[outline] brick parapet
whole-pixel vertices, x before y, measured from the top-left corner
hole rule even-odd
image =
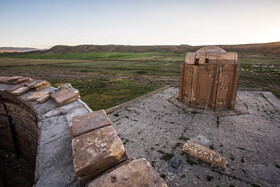
[[[79,91],[67,85],[59,88],[61,89],[54,88],[46,81],[32,79],[20,76],[6,77],[0,76],[0,132],[6,136],[0,139],[0,148],[15,152],[34,165],[35,169],[34,186],[77,186],[86,184],[88,182],[90,184],[98,178],[102,178],[104,174],[114,172],[117,168],[120,175],[122,166],[128,164],[133,159],[128,159],[121,141],[114,130],[112,126],[108,126],[109,118],[100,118],[102,120],[106,120],[105,125],[91,130],[85,126],[86,132],[80,132],[73,140],[70,134],[70,126],[75,125],[72,121],[72,117],[83,115],[85,116],[94,114],[91,110],[85,103],[80,100]],[[102,131],[103,135],[100,135],[98,143],[92,142],[86,146],[90,149],[86,150],[81,149],[79,154],[83,155],[83,151],[93,150],[87,156],[90,162],[81,165],[78,167],[87,167],[86,169],[81,168],[78,178],[75,172],[77,165],[75,165],[75,159],[82,159],[82,157],[75,157],[75,144],[72,142],[82,137],[92,137],[90,133],[99,135]],[[153,176],[153,182],[157,179],[159,186],[166,186],[166,184],[152,168],[140,165],[145,162],[139,162],[139,168],[134,168],[134,172],[139,173],[140,177],[145,178],[150,171]],[[134,182],[142,184],[140,180],[135,180],[135,176],[133,175],[127,181],[129,185]],[[76,163],[83,163],[83,160],[76,160]],[[91,169],[98,166],[99,170]],[[93,152],[97,148],[98,152]],[[43,94],[42,91],[48,91]],[[148,180],[143,182],[146,184]]]

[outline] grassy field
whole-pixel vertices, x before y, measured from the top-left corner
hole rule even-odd
[[[113,60],[133,60],[146,61],[144,60],[153,61],[183,61],[185,57],[185,54],[177,53],[170,53],[148,52],[136,53],[120,52],[87,52],[83,53],[79,53],[59,54],[55,53],[39,54],[25,54],[5,55],[1,55],[0,58],[17,58],[38,59],[57,59],[78,60],[106,60],[104,61]]]
[[[60,59],[37,59],[19,58],[5,58],[0,56],[0,67],[6,67],[23,66],[32,66],[48,64],[58,64],[65,63],[69,64],[74,63],[78,63],[91,62],[88,60],[78,60]]]
[[[175,53],[160,53],[156,52],[146,53],[111,53],[92,52],[88,53],[58,54],[43,54],[39,55],[23,54],[16,55],[11,58],[7,58],[7,56],[0,56],[0,66],[2,70],[11,72],[16,71],[28,71],[32,77],[36,77],[35,72],[39,73],[47,70],[51,73],[44,78],[50,81],[56,86],[62,83],[69,82],[76,88],[80,90],[83,100],[94,110],[111,107],[159,88],[160,86],[128,79],[117,79],[107,78],[103,79],[79,78],[74,73],[85,74],[102,74],[131,77],[154,78],[168,78],[179,79],[180,73],[180,63],[184,61],[185,54]],[[241,64],[239,87],[259,88],[263,90],[271,91],[280,99],[280,57],[270,55],[243,53],[239,53],[239,61]],[[72,78],[67,77],[63,78],[63,74],[73,74]]]
[[[102,78],[104,79],[94,80],[83,79],[77,80],[71,79],[55,80],[51,80],[52,86],[56,87],[65,82],[70,82],[74,88],[78,89],[80,92],[82,100],[87,103],[89,107],[93,110],[106,109],[120,104],[150,92],[161,87],[161,86],[149,84],[144,84],[140,82],[132,80],[122,79],[110,79]]]
[[[33,59],[40,59],[40,63],[46,62],[53,63],[57,62],[58,63],[67,63],[67,62],[71,63],[72,60],[78,60],[79,63],[81,60],[108,61],[149,61],[172,62],[180,62],[184,61],[185,57],[185,53],[171,53],[149,52],[138,53],[120,52],[86,52],[84,53],[79,53],[59,54],[55,53],[37,54],[26,54],[4,55],[0,55],[0,58],[8,58]],[[276,64],[280,64],[280,55],[271,55],[256,53],[238,53],[239,62],[242,64],[249,63],[255,63]],[[6,62],[12,65],[17,65],[19,64],[14,64],[12,60]],[[52,60],[47,61],[51,58]],[[34,61],[29,63],[36,62]]]

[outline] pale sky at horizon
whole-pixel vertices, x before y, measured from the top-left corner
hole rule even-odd
[[[197,45],[230,44],[261,43],[280,41],[280,0],[198,0],[194,1],[186,0],[143,0],[139,1],[125,0],[83,0],[79,1],[75,0],[0,0],[0,47],[26,47],[49,48],[55,45],[72,45],[93,44],[104,45],[108,44],[139,45],[178,45],[182,44]]]

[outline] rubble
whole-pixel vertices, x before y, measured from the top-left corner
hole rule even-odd
[[[226,169],[226,163],[227,163],[226,159],[214,151],[208,148],[195,143],[193,143],[189,141],[187,141],[187,143],[183,146],[182,151],[183,151],[191,156],[201,160],[210,164],[213,166],[215,165],[220,167]]]

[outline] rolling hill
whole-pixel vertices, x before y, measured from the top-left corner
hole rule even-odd
[[[70,46],[66,46],[58,45],[46,50],[39,52],[42,53],[68,53],[91,52],[167,52],[184,53],[194,51],[204,46],[177,45],[164,45],[146,46],[142,46],[120,45],[86,45]],[[217,45],[228,51],[244,52],[251,53],[275,54],[280,54],[280,42],[275,42],[271,43],[250,44],[234,45]]]

